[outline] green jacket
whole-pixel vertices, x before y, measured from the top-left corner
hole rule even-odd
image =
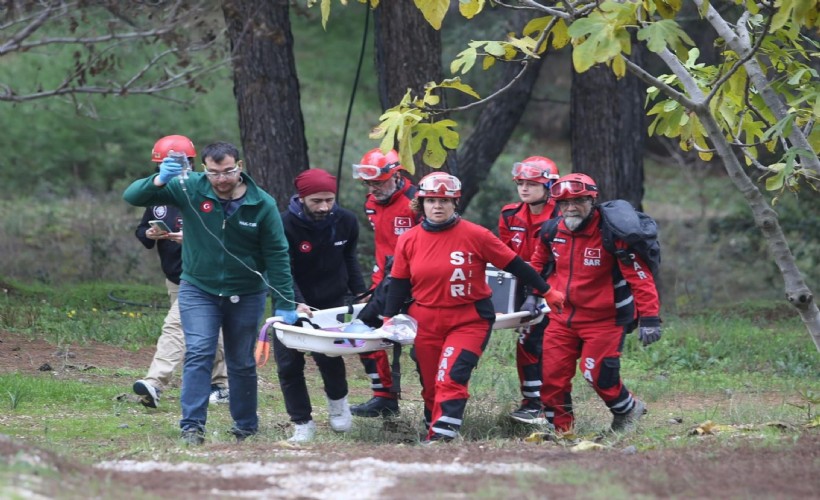
[[[123,193],[124,200],[135,206],[174,205],[182,212],[184,234],[182,279],[191,283],[208,293],[219,296],[243,295],[266,291],[270,292],[276,309],[295,310],[294,298],[287,241],[278,209],[275,200],[255,184],[249,176],[241,174],[247,188],[244,202],[235,213],[226,219],[221,205],[205,175],[200,172],[192,172],[182,185],[178,176],[161,188],[153,184],[155,175],[133,182]],[[255,271],[261,273],[274,290],[270,290]]]

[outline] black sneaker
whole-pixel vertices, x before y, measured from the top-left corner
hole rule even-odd
[[[248,430],[237,428],[235,426],[228,430],[228,433],[232,434],[236,439],[237,442],[241,442],[250,437],[254,436],[258,432],[255,430]]]
[[[181,441],[186,445],[203,445],[205,438],[204,431],[201,429],[193,427],[187,427],[182,429],[180,437]]]
[[[367,402],[358,405],[350,406],[351,415],[362,417],[387,417],[399,415],[399,407],[397,399],[375,396]]]
[[[633,408],[628,412],[624,414],[614,414],[611,426],[612,432],[619,433],[630,433],[636,430],[638,421],[646,413],[646,407],[645,403],[635,397]]]
[[[161,390],[155,387],[146,381],[144,380],[138,380],[133,385],[133,392],[141,396],[140,403],[144,406],[151,408],[157,408],[160,398]]]
[[[546,425],[550,423],[543,408],[539,405],[528,405],[523,405],[518,409],[510,413],[511,418],[520,422],[533,425]]]

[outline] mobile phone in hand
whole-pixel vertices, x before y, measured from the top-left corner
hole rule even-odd
[[[167,225],[163,220],[152,220],[148,222],[153,228],[157,230],[162,232],[169,233],[171,232],[170,228]]]

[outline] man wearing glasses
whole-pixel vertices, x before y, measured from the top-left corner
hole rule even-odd
[[[378,148],[374,148],[363,155],[360,164],[353,164],[353,177],[362,181],[368,190],[365,206],[365,212],[374,232],[375,246],[375,264],[371,278],[371,291],[386,277],[384,271],[388,258],[392,256],[399,236],[418,223],[418,215],[410,209],[410,203],[414,198],[417,189],[409,180],[401,175],[403,168],[399,162],[398,152],[392,150],[385,154]],[[373,396],[369,401],[351,407],[351,414],[361,417],[374,417],[395,415],[399,413],[398,397],[400,392],[394,386],[391,368],[386,350],[360,354],[360,358],[367,374],[370,379]]]
[[[234,423],[229,432],[240,441],[258,432],[256,363],[253,354],[257,328],[262,318],[267,292],[272,294],[276,314],[289,324],[297,320],[287,243],[276,201],[243,172],[238,149],[229,143],[219,142],[208,145],[202,152],[205,173],[189,172],[185,161],[170,156],[163,159],[158,174],[134,182],[125,190],[124,199],[135,206],[174,205],[182,212],[186,242],[183,246],[183,266],[178,299],[186,344],[181,397],[181,438],[185,444],[200,444],[204,442],[210,386],[210,377],[220,326],[223,332],[226,364],[231,391],[229,407]]]
[[[521,258],[529,262],[538,241],[540,228],[545,221],[559,214],[554,201],[550,197],[549,189],[559,176],[559,170],[551,159],[541,156],[532,156],[514,164],[511,173],[516,186],[520,202],[508,204],[502,208],[498,223],[499,238]],[[543,426],[548,423],[540,400],[541,374],[541,354],[543,334],[549,319],[545,314],[542,321],[535,325],[520,327],[516,352],[516,362],[522,397],[520,407],[510,414],[511,418],[524,423]],[[535,315],[539,314],[535,297],[525,302],[525,292],[523,284],[519,284],[516,293],[516,305],[520,307],[525,303],[528,311]]]
[[[605,248],[601,227],[602,215],[595,203],[598,196],[598,188],[594,180],[585,174],[573,173],[560,178],[552,186],[550,191],[562,214],[554,235],[547,234],[546,223],[532,258],[533,268],[548,274],[547,283],[566,294],[563,307],[550,312],[550,321],[544,335],[541,398],[548,416],[553,413],[552,420],[557,432],[571,431],[574,422],[571,401],[567,399],[578,360],[584,377],[613,414],[611,430],[615,432],[633,432],[646,407],[644,403],[629,392],[620,377],[620,360],[626,326],[639,316],[639,335],[645,345],[660,339],[659,298],[648,264],[638,255],[628,251],[626,243],[616,239],[613,244],[618,251],[624,250],[629,259],[620,259]]]

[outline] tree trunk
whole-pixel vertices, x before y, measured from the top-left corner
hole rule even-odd
[[[381,2],[374,11],[375,55],[375,65],[378,75],[380,102],[383,110],[398,105],[409,88],[416,95],[422,95],[426,82],[442,80],[441,47],[441,35],[424,18],[421,12],[412,2],[401,0],[386,0]],[[422,163],[421,153],[414,156],[416,168],[415,178],[419,178],[433,170]],[[447,163],[441,169],[449,172]],[[442,106],[447,102],[442,99]]]
[[[293,179],[309,165],[303,117],[301,112],[299,86],[295,63],[288,0],[273,0],[261,2],[253,0],[223,0],[222,7],[232,51],[234,78],[234,93],[237,101],[240,132],[247,170],[258,184],[276,199],[281,209],[285,208],[293,189]]]
[[[601,200],[625,199],[638,209],[642,208],[644,176],[643,163],[645,128],[644,110],[645,88],[636,77],[630,74],[618,80],[608,66],[598,65],[580,75],[573,70],[570,119],[571,129],[571,150],[573,171],[589,174],[598,184]],[[640,50],[636,50],[632,57],[640,59]]]

